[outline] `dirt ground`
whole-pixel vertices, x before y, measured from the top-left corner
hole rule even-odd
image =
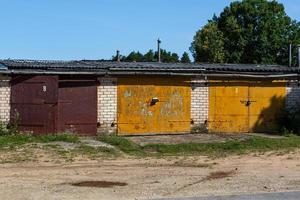
[[[105,159],[80,161],[80,159],[71,163],[65,163],[45,162],[41,161],[35,162],[28,162],[20,164],[0,164],[0,193],[1,199],[18,199],[22,200],[41,199],[46,200],[61,199],[83,199],[87,200],[92,199],[114,200],[133,199],[148,199],[170,197],[197,196],[256,193],[263,192],[293,191],[300,190],[300,151],[295,152],[281,155],[277,153],[266,153],[263,155],[252,155],[234,156],[223,158],[214,159],[201,156],[185,157],[168,157],[163,159],[153,158],[134,159],[125,157],[112,160]]]

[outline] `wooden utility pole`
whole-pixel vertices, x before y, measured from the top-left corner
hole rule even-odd
[[[161,51],[160,47],[161,41],[158,37],[157,43],[157,47],[158,57],[158,62],[161,62]]]
[[[300,45],[298,45],[298,66],[300,69]]]
[[[119,61],[120,63],[120,51],[118,50],[116,51],[116,55],[117,59],[116,57],[118,63]]]
[[[289,44],[289,67],[293,66],[292,65],[292,44]]]

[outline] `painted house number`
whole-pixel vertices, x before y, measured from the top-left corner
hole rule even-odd
[[[47,91],[47,87],[45,85],[42,87],[42,91],[45,92]]]

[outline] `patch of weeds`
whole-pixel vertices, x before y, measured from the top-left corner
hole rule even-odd
[[[192,155],[196,154],[203,155],[215,156],[219,157],[220,156],[224,156],[230,154],[242,154],[250,152],[255,152],[278,151],[283,150],[285,151],[292,150],[296,148],[300,148],[300,137],[296,136],[290,136],[292,137],[287,137],[279,139],[266,138],[260,137],[252,137],[243,141],[229,141],[221,143],[193,143],[173,144],[169,145],[165,144],[147,144],[142,148],[148,152],[152,152],[152,154],[171,155]]]
[[[1,158],[0,162],[1,164],[10,163],[17,163],[24,162],[35,161],[36,159],[36,157],[34,153],[29,149],[22,149],[21,151],[17,152],[9,153],[3,157]]]
[[[27,143],[30,143],[35,141],[35,138],[33,136],[27,135],[8,135],[4,136],[0,136],[0,148],[13,148],[17,146],[23,145]]]
[[[74,161],[75,154],[71,151],[66,150],[62,149],[59,149],[56,151],[59,156],[63,159],[68,162],[70,162]]]
[[[118,152],[114,149],[106,147],[97,147],[97,148],[82,144],[76,150],[76,152],[81,154],[86,155],[93,159],[100,156],[117,156],[118,154]]]
[[[130,155],[137,156],[143,156],[147,154],[142,150],[142,149],[140,146],[129,140],[123,137],[113,136],[100,136],[97,138],[100,142],[101,141],[116,147],[122,151],[123,152]]]
[[[79,142],[79,138],[77,136],[68,134],[52,135],[45,135],[35,136],[23,134],[15,134],[17,135],[12,135],[0,136],[0,149],[3,148],[15,148],[16,146],[20,146],[29,143],[37,142],[38,143],[46,143],[50,142],[59,141],[73,143],[77,143]]]
[[[46,144],[42,146],[44,147],[42,148],[47,149],[60,149],[60,145],[56,144]]]
[[[36,160],[32,158],[32,157],[24,155],[15,155],[8,158],[4,159],[3,158],[0,162],[1,164],[14,163],[18,163],[25,162],[34,161]]]
[[[35,136],[36,141],[39,142],[46,143],[51,142],[55,142],[59,141],[61,142],[78,143],[79,141],[79,137],[75,135],[69,134],[58,134],[56,135],[45,135]]]
[[[208,133],[208,129],[205,123],[203,123],[192,127],[191,132],[193,134],[202,134],[200,133],[204,134],[203,133],[207,134]]]
[[[6,125],[2,122],[0,122],[0,136],[10,135],[10,132]]]

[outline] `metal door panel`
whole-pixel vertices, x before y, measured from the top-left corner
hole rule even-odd
[[[286,83],[283,81],[211,81],[210,86],[210,98],[209,121],[209,128],[210,132],[240,133],[245,132],[270,132],[279,131],[276,122],[278,115],[284,107],[286,91]]]
[[[16,76],[12,78],[11,84],[12,86],[11,93],[11,121],[13,122],[17,120],[18,124],[19,130],[25,132],[30,132],[36,134],[50,134],[56,132],[56,122],[57,102],[57,98],[58,78],[55,76]]]
[[[244,132],[248,132],[249,127],[248,124],[248,108],[245,106],[243,101],[248,99],[248,83],[244,82],[231,82],[215,81],[210,82],[209,99],[210,104],[209,113],[209,132],[228,132],[235,133]]]
[[[251,83],[249,90],[250,109],[249,112],[249,126],[251,132],[274,132],[278,131],[277,119],[279,114],[280,114],[285,105],[286,87],[286,82],[282,81],[273,82],[271,81],[263,81],[259,82]]]
[[[182,133],[190,131],[190,92],[189,81],[184,78],[171,78],[169,77],[164,79],[160,77],[137,77],[133,78],[131,77],[125,78],[118,78],[118,134],[121,135],[155,134],[174,133]],[[154,98],[160,99],[155,105],[151,105],[151,100]]]
[[[96,135],[97,131],[97,88],[95,80],[74,80],[59,80],[58,120],[58,130],[61,132],[71,132],[76,133],[82,135]]]

